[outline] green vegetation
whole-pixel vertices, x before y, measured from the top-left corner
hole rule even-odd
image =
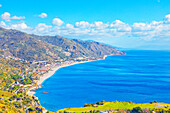
[[[138,107],[136,107],[132,109],[131,112],[132,113],[141,113],[142,112],[142,108]]]
[[[0,90],[0,98],[11,97],[13,96],[13,94],[9,92]]]
[[[22,86],[16,85],[12,85],[15,84],[15,81],[22,83],[22,81],[25,81],[21,76],[17,75],[4,74],[0,74],[0,81],[1,79],[0,86],[0,112],[6,113],[4,112],[11,113],[15,113],[24,112],[24,108],[26,108],[23,106],[27,106],[29,108],[35,107],[37,102],[38,101],[36,101],[31,97],[27,95],[25,91],[19,91],[22,90],[23,89]],[[19,88],[20,90],[18,90]]]
[[[157,110],[155,109],[159,110],[161,109],[167,111],[170,109],[170,107],[166,107],[170,105],[170,104],[164,103],[141,103],[125,102],[116,101],[114,102],[107,102],[101,101],[103,102],[99,102],[91,104],[85,104],[85,107],[68,108],[62,109],[57,112],[73,112],[71,111],[76,112],[91,112],[96,111],[94,112],[101,111],[112,111],[116,112],[120,111],[124,112],[122,111],[130,111],[132,113],[139,113],[137,112],[141,113],[142,110]]]
[[[82,41],[74,39],[72,40],[63,37],[57,36],[43,36],[31,35],[15,30],[8,30],[0,27],[0,113],[21,113],[25,112],[34,113],[41,113],[45,109],[40,106],[39,102],[36,97],[32,97],[28,96],[26,92],[33,87],[37,85],[35,81],[40,77],[36,75],[42,75],[45,73],[38,73],[40,72],[35,70],[39,69],[45,65],[44,61],[50,64],[63,61],[82,61],[82,58],[88,58],[92,59],[101,58],[105,55],[112,55],[110,54],[118,55],[122,55],[126,53],[119,51],[112,47],[97,42],[89,41]],[[144,103],[122,102],[118,101],[112,102],[107,102],[103,101],[99,102],[90,104],[85,104],[84,107],[69,108],[62,109],[56,112],[78,112],[99,113],[105,111],[109,111],[109,113],[114,113],[112,112],[119,113],[149,113],[153,111],[157,113],[161,113],[170,112],[170,104],[164,103],[158,103],[157,101],[153,101],[149,103]],[[43,61],[44,64],[40,64],[39,61]],[[44,71],[48,71],[48,69]]]
[[[0,113],[19,113],[19,112],[16,108],[3,104],[0,103]]]
[[[11,59],[7,59],[3,58],[0,57],[0,62],[1,66],[0,71],[0,113],[23,113],[25,110],[25,108],[35,108],[38,104],[39,106],[39,102],[26,94],[26,90],[25,90],[23,85],[32,84],[33,81],[28,77],[24,79],[23,78],[21,75],[17,75],[28,67],[28,64],[26,63],[22,63]]]
[[[9,74],[17,74],[21,72],[27,68],[28,68],[28,63],[22,63],[18,61],[12,59],[8,59],[2,58],[1,54],[0,57],[0,74],[4,73]]]

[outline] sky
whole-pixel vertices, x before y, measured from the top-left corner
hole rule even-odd
[[[122,48],[141,49],[151,49],[170,50],[170,0],[47,0],[0,0],[0,26],[9,29],[16,29],[30,34],[45,35],[55,36],[56,35],[63,36],[72,39],[88,40],[92,40]]]

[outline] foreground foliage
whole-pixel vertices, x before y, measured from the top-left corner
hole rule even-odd
[[[91,104],[85,104],[84,107],[68,108],[62,109],[57,112],[94,112],[92,113],[101,112],[107,112],[105,111],[112,113],[110,112],[120,113],[124,113],[122,112],[127,113],[125,112],[132,113],[149,113],[153,111],[160,113],[162,113],[162,111],[167,111],[169,113],[170,111],[170,104],[164,103],[157,103],[157,101],[154,101],[150,103],[141,103],[125,102],[117,101],[113,102],[109,102],[101,101],[103,102],[99,102]]]

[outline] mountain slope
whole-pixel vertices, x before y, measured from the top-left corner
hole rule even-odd
[[[75,39],[71,40],[60,36],[44,36],[30,35],[26,33],[16,30],[11,30],[5,29],[0,27],[0,54],[4,57],[11,57],[23,59],[28,61],[39,60],[50,60],[62,58],[69,59],[69,58],[86,57],[95,57],[97,58],[102,57],[105,55],[116,54],[120,55],[126,53],[117,50],[113,47],[98,43],[99,42],[87,41],[80,41]]]
[[[50,57],[46,52],[46,48],[50,47],[49,46],[49,44],[43,43],[40,41],[36,39],[25,33],[15,30],[10,30],[2,29],[1,27],[0,32],[0,54],[7,56],[10,56],[19,58],[24,59],[30,61],[37,59],[41,60],[45,60],[50,59]],[[52,52],[52,49],[51,50]]]
[[[113,47],[98,43],[99,42],[89,41],[82,41],[75,39],[71,40],[64,37],[58,36],[43,36],[31,35],[35,38],[39,40],[42,40],[43,42],[47,42],[53,45],[56,45],[64,50],[64,51],[69,52],[71,53],[71,57],[98,57],[96,58],[101,57],[105,56],[103,55],[107,55],[114,54],[121,55],[125,54],[125,53],[118,50],[114,48]]]

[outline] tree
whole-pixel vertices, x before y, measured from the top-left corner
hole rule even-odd
[[[98,110],[94,113],[100,113],[102,111]]]
[[[28,111],[34,111],[34,109],[33,108],[29,108]]]
[[[88,106],[87,102],[86,104],[85,102],[84,107]]]
[[[101,102],[105,103],[107,101],[104,100]]]
[[[154,102],[155,103],[157,103],[156,99]]]
[[[162,108],[162,113],[166,113],[167,112],[163,109]]]
[[[150,103],[151,104],[153,104],[152,100]]]
[[[136,108],[132,108],[134,109],[130,112],[133,113],[141,113],[142,111],[143,110],[139,107],[134,107]]]

